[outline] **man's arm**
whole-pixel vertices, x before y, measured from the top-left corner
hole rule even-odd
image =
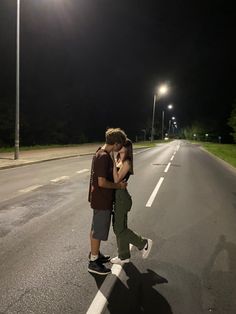
[[[116,183],[109,181],[105,178],[103,177],[98,177],[98,186],[102,188],[115,189],[125,189],[127,185],[127,183],[126,182],[122,182]]]

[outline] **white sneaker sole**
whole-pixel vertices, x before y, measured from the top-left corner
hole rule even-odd
[[[142,258],[144,259],[148,258],[148,257],[150,253],[152,248],[153,242],[151,239],[147,239],[148,243],[148,248],[145,252],[144,250],[143,253]]]
[[[125,264],[130,262],[130,260],[128,259],[125,260],[115,259],[112,258],[110,261],[112,264],[121,265],[121,266]]]
[[[88,268],[88,272],[93,273],[100,275],[107,275],[111,273],[111,271],[106,273],[102,273],[94,270],[92,270]]]

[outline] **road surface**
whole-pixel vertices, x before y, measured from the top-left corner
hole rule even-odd
[[[146,237],[152,238],[155,243],[148,260],[142,260],[138,251],[132,247],[132,262],[122,268],[113,268],[113,274],[106,277],[93,276],[87,272],[87,258],[89,250],[89,241],[88,237],[91,221],[91,212],[87,199],[88,185],[91,156],[84,156],[53,161],[0,171],[0,314],[19,313],[99,313],[101,307],[104,313],[163,313],[167,314],[236,313],[236,172],[196,146],[183,141],[175,141],[149,149],[135,151],[135,175],[130,178],[128,187],[133,199],[133,207],[129,215],[129,224],[132,229]],[[111,229],[108,242],[103,243],[102,251],[116,256],[116,247],[115,238]]]

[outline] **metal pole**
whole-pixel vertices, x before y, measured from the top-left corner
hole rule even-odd
[[[20,0],[17,0],[17,25],[16,44],[16,107],[15,126],[15,152],[14,159],[18,159],[19,157],[19,134],[20,128],[19,123],[19,119],[20,99]]]
[[[170,132],[171,120],[169,120],[169,127],[168,132],[168,136],[170,136]]]
[[[153,107],[153,111],[152,122],[151,137],[151,141],[153,141],[154,137],[154,123],[155,109],[156,98],[156,94],[154,94]]]
[[[164,110],[162,110],[162,141],[164,138]]]

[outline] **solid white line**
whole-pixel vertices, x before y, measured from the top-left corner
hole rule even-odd
[[[69,179],[69,176],[63,176],[55,179],[49,181],[53,182],[57,182],[63,180]]]
[[[173,155],[170,160],[172,161],[174,159],[174,155]]]
[[[171,164],[170,162],[169,162],[165,170],[164,171],[166,174],[167,172],[168,171]]]
[[[79,174],[82,173],[89,171],[89,169],[85,169],[75,172]]]
[[[138,154],[144,152],[151,149],[152,148],[148,148],[137,152],[132,153],[135,154],[133,155]]]
[[[43,185],[34,185],[36,186],[31,186],[25,189],[20,190],[19,192],[24,193],[26,193],[34,190],[42,186]]]
[[[164,179],[164,177],[161,177],[158,182],[149,199],[147,203],[146,202],[146,207],[151,207],[152,204],[161,185]]]
[[[116,278],[119,277],[122,268],[120,265],[114,264],[111,269],[112,274],[116,276],[114,278],[110,277],[109,288],[110,289],[103,289],[103,287],[105,284],[106,280],[105,280],[100,288],[97,293],[94,299],[86,313],[87,314],[101,314],[108,301],[107,302],[107,297],[108,299],[109,295],[105,296],[104,295],[101,291],[102,290],[109,291],[109,293],[110,293],[116,281]]]

